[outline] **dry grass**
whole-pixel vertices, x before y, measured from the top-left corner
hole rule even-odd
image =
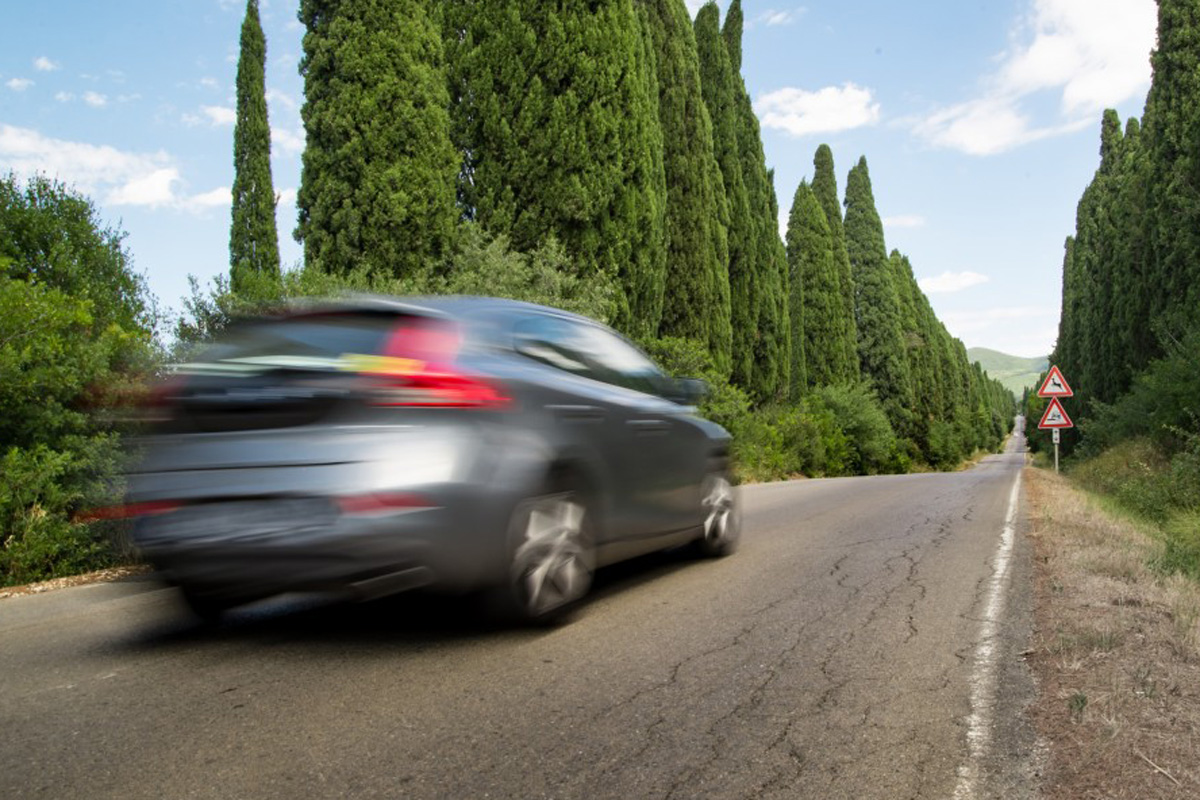
[[[1044,792],[1050,798],[1200,798],[1200,585],[1181,576],[1163,577],[1148,566],[1162,549],[1149,532],[1128,521],[1113,518],[1065,480],[1044,469],[1027,469],[1025,477],[1037,569],[1037,628],[1029,661],[1040,683],[1040,697],[1031,711],[1041,734],[1050,744],[1051,762]]]

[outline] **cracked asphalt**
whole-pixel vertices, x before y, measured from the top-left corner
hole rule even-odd
[[[734,557],[702,563],[667,554],[607,570],[572,624],[547,631],[512,631],[487,626],[465,605],[409,596],[355,607],[288,599],[240,611],[216,631],[193,627],[174,594],[147,578],[0,601],[0,797],[237,798],[351,797],[424,798],[951,798],[968,755],[966,729],[981,611],[1013,481],[1023,462],[1018,435],[1008,450],[965,472],[791,482],[743,487],[745,541]],[[976,797],[1035,797],[1036,746],[1022,712],[1034,689],[1020,658],[1030,631],[1030,566],[1022,513],[1009,575],[990,743],[972,774],[982,775]]]

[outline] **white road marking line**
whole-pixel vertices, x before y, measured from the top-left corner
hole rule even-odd
[[[1005,590],[1014,546],[1021,477],[1018,472],[1011,491],[1004,526],[994,559],[992,576],[987,587],[986,606],[981,620],[979,642],[976,649],[974,667],[970,680],[970,698],[971,712],[967,719],[968,759],[957,769],[958,779],[954,795],[955,800],[969,800],[975,797],[980,783],[982,764],[991,746],[991,733],[996,694],[999,641],[998,632],[1005,605]]]

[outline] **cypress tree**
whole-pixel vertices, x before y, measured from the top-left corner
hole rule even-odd
[[[259,17],[258,0],[248,0],[240,38],[240,50],[236,80],[237,112],[234,133],[234,179],[232,193],[232,219],[230,235],[230,260],[231,284],[234,292],[245,291],[249,273],[278,278],[280,270],[280,262],[275,214],[276,201],[270,165],[270,132],[265,94],[266,43]]]
[[[879,396],[886,414],[899,434],[907,436],[910,431],[910,411],[912,400],[911,378],[904,352],[902,322],[899,295],[887,255],[882,226],[874,201],[866,159],[862,157],[849,174],[846,193],[845,233],[855,289],[855,313],[858,335],[858,350],[862,374]]]
[[[843,382],[857,380],[859,372],[856,323],[854,317],[854,289],[846,243],[843,222],[832,153],[828,145],[822,144],[817,149],[814,158],[813,192],[825,213],[831,236],[834,263],[842,293],[842,304],[841,325],[836,334],[836,343],[841,349],[841,355],[837,364],[836,381]]]
[[[698,12],[694,24],[700,66],[702,95],[712,123],[714,151],[720,170],[728,212],[728,269],[731,303],[732,347],[732,381],[748,390],[752,384],[757,323],[755,274],[752,268],[755,247],[749,201],[743,176],[738,137],[738,120],[734,95],[734,75],[719,24],[719,10],[715,2],[708,2]]]
[[[444,255],[452,243],[458,215],[454,202],[458,159],[450,139],[447,86],[439,21],[427,3],[416,0],[301,0],[299,18],[306,27],[300,71],[305,80],[305,103],[302,111],[307,137],[298,201],[299,221],[295,236],[304,246],[306,264],[336,274],[362,267],[376,274],[404,276],[422,272]]]
[[[652,335],[659,329],[665,285],[666,253],[664,223],[666,190],[654,60],[631,0],[599,4],[574,0],[550,4],[504,0],[483,4],[459,1],[453,4],[457,56],[452,77],[456,137],[464,154],[461,185],[465,216],[478,220],[487,230],[508,235],[517,249],[529,250],[553,235],[581,267],[601,279],[611,279],[621,288],[614,325],[634,335]]]
[[[1194,0],[1158,0],[1158,45],[1152,56],[1153,79],[1146,103],[1144,122],[1149,171],[1149,205],[1152,216],[1147,229],[1152,264],[1146,279],[1156,284],[1154,299],[1147,311],[1153,318],[1166,317],[1167,326],[1177,329],[1200,318],[1200,200],[1196,199],[1200,180],[1200,68],[1200,10]]]
[[[740,75],[742,66],[742,43],[744,24],[744,16],[741,5],[741,0],[732,0],[726,12],[726,20],[721,32],[730,61],[730,67],[734,75]]]
[[[690,17],[682,0],[638,0],[653,41],[658,80],[659,118],[663,133],[666,192],[666,293],[659,335],[691,338],[706,343],[720,372],[729,375],[732,341],[729,286],[727,229],[728,213],[719,167],[714,154],[712,126],[701,90],[698,54]]]
[[[778,205],[771,177],[766,165],[759,124],[743,80],[734,67],[740,64],[742,26],[740,0],[735,0],[730,6],[722,36],[730,56],[739,153],[750,213],[750,268],[755,274],[750,302],[756,307],[755,361],[750,389],[760,399],[780,398],[787,391],[790,362],[790,333],[787,321],[787,266],[786,253],[778,231]]]
[[[808,183],[802,181],[796,191],[790,211],[787,233],[787,254],[789,266],[791,340],[792,344],[792,370],[791,375],[792,397],[797,398],[806,388],[832,385],[843,381],[841,362],[843,353],[838,337],[842,326],[838,317],[845,313],[834,263],[832,237],[825,215]]]

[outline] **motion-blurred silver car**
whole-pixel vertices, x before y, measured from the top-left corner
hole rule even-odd
[[[693,414],[703,384],[666,377],[638,348],[602,324],[550,308],[490,298],[369,298],[295,309],[287,315],[239,323],[156,390],[156,421],[140,466],[130,477],[129,504],[137,545],[201,617],[212,620],[232,606],[289,591],[341,590],[366,599],[423,586],[454,592],[481,591],[494,608],[522,621],[554,620],[586,594],[595,568],[664,548],[690,544],[701,555],[720,556],[733,551],[739,536],[738,506],[728,473],[729,434],[722,428]]]

